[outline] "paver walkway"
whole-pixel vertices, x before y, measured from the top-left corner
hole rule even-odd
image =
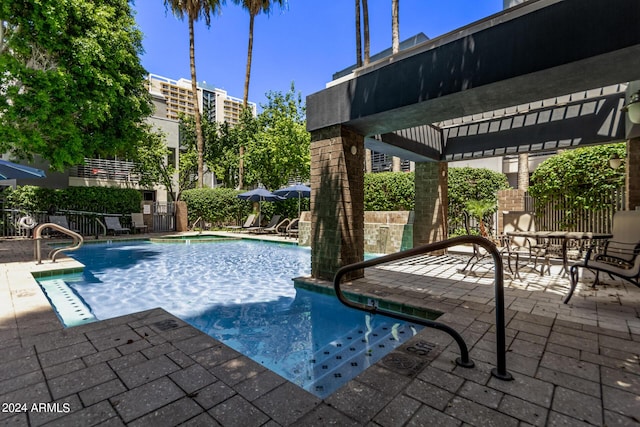
[[[523,275],[523,281],[508,281],[505,296],[507,307],[507,367],[516,379],[507,383],[489,375],[495,364],[495,348],[492,273],[480,267],[466,277],[458,271],[464,259],[454,256],[434,261],[433,257],[422,257],[368,270],[365,278],[348,285],[349,290],[393,301],[440,311],[444,314],[438,319],[462,333],[477,367],[466,370],[454,364],[458,349],[447,334],[428,328],[326,399],[322,401],[159,308],[64,330],[31,274],[52,268],[52,264],[34,265],[32,241],[1,241],[0,247],[0,425],[119,426],[173,425],[232,426],[285,425],[316,426],[332,425],[412,426],[435,425],[517,426],[532,425],[640,425],[640,289],[615,280],[595,292],[581,285],[568,307],[560,303],[568,284],[555,270],[551,276]],[[77,262],[65,258],[56,267],[77,268]]]

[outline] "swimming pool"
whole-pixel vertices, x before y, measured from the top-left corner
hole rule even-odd
[[[294,288],[291,278],[310,275],[310,250],[292,245],[240,240],[191,245],[157,244],[142,241],[87,245],[70,255],[87,266],[83,273],[39,280],[64,323],[67,310],[55,303],[57,292],[68,287],[67,295],[59,301],[75,300],[91,316],[84,321],[90,321],[92,316],[101,320],[157,307],[161,307],[206,333],[320,397],[325,397],[416,333],[421,327],[378,315],[374,316],[345,307],[334,297]]]

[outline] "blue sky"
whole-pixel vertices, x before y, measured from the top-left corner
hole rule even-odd
[[[306,0],[289,0],[287,8],[283,10],[276,6],[270,16],[260,15],[255,19],[253,59],[249,99],[260,104],[266,102],[265,93],[269,91],[288,91],[292,81],[303,97],[322,90],[335,72],[355,63],[355,8],[353,0],[332,0],[325,2]],[[247,50],[249,18],[247,12],[228,0],[220,15],[212,17],[210,29],[203,21],[197,23],[195,31],[197,79],[228,91],[229,95],[242,98],[243,94]],[[162,0],[137,0],[134,5],[136,22],[144,34],[142,63],[148,72],[175,79],[190,78],[188,48],[188,24],[167,13]],[[433,38],[502,10],[502,0],[400,0],[400,39],[403,40],[421,32]],[[391,46],[391,0],[369,0],[371,55]]]

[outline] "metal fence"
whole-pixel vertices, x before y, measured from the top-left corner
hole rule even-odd
[[[97,236],[106,234],[103,217],[108,216],[117,216],[123,228],[132,228],[131,214],[108,214],[92,212],[68,210],[57,210],[55,215],[65,216],[71,229],[76,230],[83,236]],[[29,227],[30,222],[24,220],[27,216],[32,218],[38,224],[49,222],[49,213],[42,211],[32,211],[28,212],[20,209],[10,209],[0,208],[0,237],[29,237],[33,227]],[[171,202],[156,202],[152,204],[153,226],[148,229],[154,232],[164,232],[175,231],[175,205]]]
[[[155,202],[152,204],[153,224],[153,231],[158,232],[175,231],[175,203],[171,202]]]

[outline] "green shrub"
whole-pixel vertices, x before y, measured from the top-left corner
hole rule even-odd
[[[392,172],[385,172],[381,173],[371,173],[365,174],[364,181],[364,205],[365,211],[390,211],[413,210],[415,203],[414,180],[414,173]]]
[[[243,191],[226,188],[203,188],[201,189],[191,189],[183,191],[181,198],[187,205],[189,224],[193,223],[199,218],[206,222],[209,222],[218,226],[223,224],[237,222],[241,221],[251,210],[251,204],[236,197]]]
[[[6,192],[5,201],[7,207],[22,209],[28,211],[47,211],[53,208],[57,210],[73,210],[102,213],[121,214],[135,212],[140,212],[142,197],[141,193],[134,189],[126,189],[114,187],[71,187],[64,189],[52,189],[33,186],[21,186]]]

